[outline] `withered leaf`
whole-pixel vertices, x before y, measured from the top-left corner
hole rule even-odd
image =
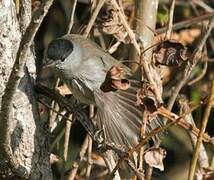
[[[145,82],[140,90],[139,89],[137,93],[136,97],[137,95],[137,100],[136,104],[139,106],[144,106],[142,107],[150,113],[152,113],[158,110],[156,109],[160,106],[157,100],[155,95],[154,88],[151,84]]]
[[[159,44],[154,52],[154,55],[155,63],[158,64],[169,66],[180,66],[185,62],[186,62],[188,58],[187,55],[187,51],[186,47],[185,47],[179,42],[175,40],[168,40],[164,41]]]
[[[164,170],[163,160],[166,156],[166,151],[164,149],[160,148],[155,148],[153,149],[152,149],[146,152],[144,156],[145,162],[150,165],[150,166],[158,169],[162,171]]]
[[[202,167],[198,168],[198,169],[195,174],[195,176],[196,180],[213,180],[214,178],[214,170],[210,168],[205,168]]]
[[[107,73],[105,80],[101,86],[100,89],[104,92],[114,91],[119,90],[126,90],[130,87],[130,83],[128,79],[125,78],[124,68],[121,66],[113,66]]]
[[[122,23],[121,19],[118,14],[118,11],[113,8],[110,1],[108,2],[107,0],[107,2],[99,14],[98,18],[98,22],[99,26],[98,26],[104,33],[113,35],[118,41],[126,43],[129,43],[130,41],[126,33],[126,31]]]

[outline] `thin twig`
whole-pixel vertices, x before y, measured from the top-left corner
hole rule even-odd
[[[205,44],[207,39],[210,34],[211,31],[214,26],[214,18],[213,16],[209,23],[207,29],[202,36],[202,37],[196,46],[196,48],[193,53],[189,59],[190,62],[187,65],[184,71],[182,78],[176,86],[171,97],[168,102],[167,108],[170,110],[171,110],[177,97],[177,96],[182,88],[186,83],[190,76],[193,69],[196,65],[201,55],[201,53],[202,49]]]
[[[91,158],[92,154],[92,139],[89,135],[88,137],[88,142],[87,157],[87,164],[86,175],[86,179],[89,179],[90,177],[92,166],[92,156]],[[90,115],[89,115],[91,119],[94,117],[94,105],[91,104],[89,108],[90,108]]]
[[[136,49],[138,54],[140,54],[140,48],[136,40],[135,35],[129,26],[128,22],[127,22],[123,12],[122,13],[121,6],[120,8],[116,0],[111,0],[111,4],[118,12],[118,14],[128,34],[131,40],[131,41]]]
[[[29,174],[25,167],[22,166],[18,163],[13,155],[13,153],[9,143],[10,135],[8,131],[10,123],[10,116],[12,108],[12,104],[14,97],[15,92],[18,86],[20,79],[21,78],[24,71],[24,67],[28,58],[27,57],[28,51],[33,42],[36,33],[48,11],[53,2],[53,0],[47,0],[42,3],[40,7],[34,14],[31,21],[22,38],[16,55],[14,64],[10,75],[5,89],[4,91],[4,95],[2,97],[2,103],[0,115],[0,124],[1,122],[0,131],[0,141],[1,147],[0,149],[6,162],[8,162],[8,166],[10,167],[13,172],[19,176],[28,177]]]
[[[193,135],[198,136],[199,132],[199,129],[186,122],[184,118],[184,115],[180,116],[179,116],[163,107],[160,107],[158,110],[158,114],[162,116],[167,118],[168,119],[173,122],[177,122],[178,125],[187,130],[191,132]],[[203,140],[206,142],[212,143],[212,138],[207,134],[203,134]],[[179,122],[178,120],[179,118]]]
[[[75,102],[70,101],[65,97],[56,92],[56,91],[41,85],[37,84],[34,88],[36,89],[37,93],[42,94],[49,98],[56,101],[59,105],[60,107],[65,109],[67,112],[71,113],[75,113],[75,117],[79,120],[89,134],[93,137],[96,130],[96,129],[93,123],[86,113],[82,107],[76,105]]]
[[[120,18],[133,44],[136,50],[139,55],[141,54],[141,51],[139,46],[136,40],[135,35],[132,30],[129,26],[128,22],[127,22],[125,17],[122,11],[121,10],[121,9],[116,1],[117,0],[112,0],[111,3],[112,1],[112,6],[117,10]],[[155,82],[151,74],[153,74],[150,71],[149,65],[147,60],[144,60],[143,56],[141,56],[141,64],[143,65],[143,69],[145,72],[150,83],[151,84],[154,86],[154,90],[156,94],[158,101],[162,102],[161,94],[159,92],[161,91],[159,91]]]
[[[117,164],[113,170],[110,175],[111,178],[114,177],[114,173],[118,170],[123,161],[127,161],[130,156],[131,156],[133,152],[138,151],[141,147],[145,145],[149,139],[153,137],[157,134],[165,131],[172,126],[176,124],[178,124],[182,127],[188,130],[191,130],[192,133],[197,136],[199,133],[199,129],[195,128],[185,121],[183,117],[186,115],[184,114],[181,116],[179,116],[169,111],[165,108],[164,107],[160,107],[158,110],[158,113],[172,121],[162,127],[159,127],[155,129],[151,132],[144,138],[141,141],[138,145],[128,151],[128,154],[126,154],[122,157],[119,160]],[[203,134],[203,140],[207,142],[212,143],[212,138],[210,138],[207,134]]]
[[[108,52],[109,54],[113,54],[118,48],[121,43],[121,41],[117,41],[116,43],[111,46],[108,50]],[[128,34],[127,31],[126,33],[125,31],[124,38],[126,38]]]
[[[203,137],[204,132],[205,134],[206,128],[210,114],[212,108],[214,104],[214,72],[212,75],[212,86],[210,94],[209,101],[205,110],[204,116],[203,117],[201,126],[197,140],[196,146],[194,150],[193,157],[191,163],[189,172],[188,176],[188,180],[193,180],[194,178],[195,171],[198,159],[203,138]]]
[[[180,106],[180,114],[187,114],[184,117],[185,120],[194,127],[196,127],[191,111],[187,98],[183,95],[178,97],[178,102]],[[209,167],[209,161],[208,156],[205,149],[204,145],[202,144],[200,148],[199,161],[199,163],[200,167],[207,168]],[[193,135],[190,131],[189,133],[193,147],[197,146],[196,145],[197,140],[197,136]]]
[[[64,115],[58,111],[57,112],[54,108],[53,110],[52,107],[46,103],[38,99],[37,101],[43,105],[50,109],[58,115],[64,118],[64,119],[69,121],[72,122],[72,119],[69,118]]]
[[[73,165],[73,167],[70,172],[68,178],[68,180],[74,180],[75,176],[76,176],[79,165],[81,161],[82,161],[85,154],[87,150],[88,144],[88,137],[87,135],[81,147],[81,149],[78,156],[75,161],[74,160],[72,167]]]
[[[175,124],[179,121],[179,117],[178,119],[175,120],[177,121],[173,121],[162,127],[159,127],[150,132],[146,137],[142,139],[140,143],[136,146],[128,151],[128,154],[125,155],[121,157],[120,158],[115,167],[112,171],[110,175],[110,179],[113,178],[115,173],[119,168],[123,162],[128,160],[128,159],[132,154],[134,152],[140,150],[140,148],[144,146],[147,142],[147,141],[153,137],[157,134],[165,131],[169,128]]]
[[[170,39],[172,31],[173,24],[173,20],[175,5],[175,0],[172,0],[171,7],[170,5],[169,18],[168,25],[166,35],[166,39]]]
[[[58,114],[57,113],[59,110],[59,105],[54,101],[52,101],[51,104],[51,109],[50,107],[51,111],[49,113],[49,125],[50,131],[53,131],[53,125],[56,120]],[[55,84],[55,89],[57,88],[60,82],[60,80],[58,77]]]
[[[143,160],[145,147],[141,147],[139,154],[139,159],[138,157],[139,161],[138,169],[143,172],[143,164],[144,160],[143,162],[144,158]]]
[[[128,165],[137,177],[139,180],[144,180],[144,173],[143,175],[142,171],[139,170],[141,169],[136,168],[136,167],[133,162],[129,159],[128,158],[127,163]]]
[[[91,158],[92,154],[92,139],[89,135],[88,138],[88,142],[87,157],[87,162],[86,175],[86,179],[90,180],[88,179],[90,179],[91,170],[92,168],[92,164],[93,162]]]
[[[59,133],[57,135],[53,141],[50,146],[50,152],[52,152],[52,151],[56,145],[62,138],[65,133],[65,128],[63,127]]]
[[[172,30],[176,30],[187,27],[191,26],[200,22],[203,21],[211,19],[214,15],[214,12],[210,13],[208,13],[197,17],[191,18],[187,20],[186,20],[173,24]],[[160,34],[165,32],[167,29],[167,27],[162,27],[164,28],[160,28],[155,31]]]
[[[148,164],[146,165],[145,176],[145,180],[151,180],[152,179],[153,167]],[[159,148],[159,147],[161,143],[160,141],[156,143],[153,147],[155,148]],[[147,150],[148,152],[148,149]]]
[[[72,28],[74,23],[74,19],[75,11],[77,3],[77,0],[73,0],[73,4],[71,13],[70,20],[67,31],[67,34],[70,34]]]
[[[108,167],[109,172],[111,172],[111,173],[108,179],[111,180],[114,178],[114,180],[121,180],[118,170],[118,169],[114,171],[113,175],[112,173],[115,167],[116,162],[115,164],[115,159],[113,157],[113,151],[111,150],[109,150],[105,152],[102,154],[102,156],[105,162],[107,167]]]
[[[66,121],[65,133],[64,144],[63,159],[63,170],[61,174],[61,179],[64,179],[64,175],[66,164],[67,159],[68,155],[69,143],[70,135],[70,131],[72,123],[70,121]],[[72,119],[72,115],[73,114],[69,115],[69,119]]]
[[[93,25],[100,10],[105,2],[105,0],[100,0],[99,3],[98,3],[96,8],[93,13],[87,26],[84,32],[84,37],[88,37],[89,34]]]
[[[108,50],[109,55],[110,54],[113,54],[118,48],[121,43],[122,42],[118,41],[116,43],[111,46]]]
[[[208,12],[213,12],[213,8],[212,8],[209,6],[204,2],[200,0],[193,0],[193,3],[197,4],[199,6]]]
[[[200,75],[199,75],[195,78],[188,82],[189,87],[190,86],[201,80],[205,75],[207,71],[208,66],[208,62],[206,60],[204,63],[204,66]]]

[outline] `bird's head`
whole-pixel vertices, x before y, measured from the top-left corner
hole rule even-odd
[[[57,39],[53,40],[48,46],[45,57],[45,67],[52,68],[56,70],[58,70],[62,72],[66,72],[67,73],[69,71],[71,73],[77,69],[81,63],[81,47],[79,43],[74,39],[73,40],[71,36],[64,36],[64,37]]]

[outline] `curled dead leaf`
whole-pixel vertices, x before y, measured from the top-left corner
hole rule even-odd
[[[187,55],[187,51],[186,47],[185,47],[179,42],[175,40],[168,40],[164,41],[159,44],[154,52],[154,59],[156,64],[159,64],[169,66],[180,66],[185,62],[186,62],[188,58]]]
[[[113,8],[111,4],[111,1],[107,1],[104,7],[102,8],[101,12],[98,17],[98,26],[101,30],[102,31],[107,34],[113,35],[117,40],[121,42],[128,43],[130,42],[125,29],[122,23],[121,19],[118,14],[118,11]]]
[[[120,66],[113,66],[107,73],[105,80],[101,86],[100,89],[104,92],[114,91],[119,90],[126,90],[130,87],[130,83],[128,79],[125,78],[124,67]]]
[[[201,168],[203,167],[200,168],[196,171],[195,176],[196,180],[213,180],[214,178],[214,170],[209,168]]]
[[[140,90],[139,89],[137,93],[136,97],[137,95],[137,100],[136,104],[139,106],[143,106],[144,109],[150,113],[154,113],[156,110],[157,112],[157,110],[160,105],[157,100],[156,97],[155,93],[154,88],[151,84],[145,82]]]
[[[162,148],[156,148],[152,149],[146,152],[144,156],[145,162],[152,167],[156,168],[162,171],[164,170],[164,167],[163,160],[166,156],[166,151]]]
[[[123,79],[119,80],[113,80],[112,83],[112,87],[119,90],[127,90],[130,86],[130,84],[128,80],[126,79]]]
[[[107,74],[109,74],[111,78],[115,80],[119,80],[123,78],[124,78],[124,71],[123,67],[119,66],[113,66],[108,72]]]

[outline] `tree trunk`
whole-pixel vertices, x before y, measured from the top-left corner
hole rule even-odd
[[[16,91],[10,116],[8,122],[10,127],[6,130],[10,133],[10,145],[14,156],[18,163],[23,166],[27,170],[29,174],[27,178],[32,179],[47,180],[52,179],[52,175],[49,161],[48,144],[48,134],[45,129],[45,123],[41,121],[35,98],[35,94],[33,90],[33,86],[36,76],[35,58],[31,49],[29,50],[27,63],[18,88]],[[13,64],[22,35],[23,34],[31,19],[31,0],[20,0],[21,4],[17,4],[17,9],[13,1],[14,0],[2,0],[0,3],[0,75],[0,100],[4,92]],[[1,154],[1,148],[0,151],[0,179],[4,178],[12,177],[15,179],[19,178],[8,168],[6,159]],[[0,107],[3,102],[1,100]]]

